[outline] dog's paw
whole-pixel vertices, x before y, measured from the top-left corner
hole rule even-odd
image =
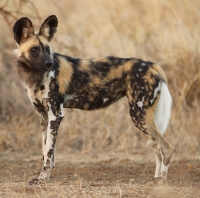
[[[164,179],[162,178],[164,177],[156,177],[158,178],[153,178],[149,179],[144,182],[145,184],[149,183],[150,184],[163,185],[167,185],[168,184],[168,180]]]
[[[46,181],[41,179],[31,179],[33,180],[29,181],[29,185],[39,185],[46,184]]]

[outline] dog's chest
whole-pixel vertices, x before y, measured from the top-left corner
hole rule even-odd
[[[31,87],[26,87],[25,85],[25,88],[27,92],[27,94],[31,102],[36,104],[41,103],[42,105],[44,97],[45,98],[49,98],[48,97],[50,90],[50,88],[49,88],[51,80],[49,76],[45,77],[47,78],[44,78],[40,85],[35,86]]]
[[[33,86],[32,87],[24,86],[27,92],[27,94],[31,102],[36,109],[39,113],[42,113],[46,111],[49,111],[49,109],[52,109],[52,111],[60,107],[60,103],[58,91],[58,87],[56,82],[55,73],[54,71],[50,71],[50,72],[44,74],[44,76],[41,82],[39,83],[37,83]]]
[[[36,105],[39,101],[41,104],[45,94],[44,85],[43,85],[38,88],[33,89],[35,88],[26,88],[27,92],[27,94],[29,98],[32,103],[36,103]]]

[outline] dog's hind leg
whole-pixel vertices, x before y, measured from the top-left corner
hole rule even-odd
[[[153,138],[152,139],[154,142],[155,143],[153,147],[154,149],[156,160],[156,167],[155,178],[160,177],[164,178],[162,179],[167,179],[168,170],[170,162],[171,157],[174,149],[172,145],[159,133],[153,118],[154,114],[150,112],[149,113],[151,116],[151,118],[149,118],[148,117],[146,126],[149,128],[149,135],[150,133]]]
[[[139,84],[133,84],[128,75],[127,80],[127,96],[129,101],[130,111],[130,115],[136,127],[140,129],[143,133],[147,139],[151,141],[153,146],[156,159],[156,166],[155,177],[161,177],[165,180],[167,177],[168,169],[172,153],[173,153],[173,147],[162,135],[166,129],[167,125],[169,121],[171,108],[171,97],[168,90],[166,83],[158,78],[150,79],[154,84],[152,85],[148,82],[144,82],[147,83],[139,87]],[[140,79],[142,84],[144,83],[143,79]]]
[[[149,139],[148,142],[148,146],[152,146],[152,147],[154,151],[155,158],[156,164],[156,168],[154,176],[154,178],[160,178],[161,176],[161,170],[162,160],[162,156],[160,151],[156,143]]]
[[[146,138],[147,138],[153,142],[153,145],[156,158],[156,166],[155,177],[161,177],[165,179],[167,179],[167,177],[168,169],[172,153],[173,153],[173,146],[159,133],[155,124],[153,116],[154,116],[152,109],[147,109],[146,111],[142,112],[143,116],[140,117],[140,121],[135,118],[135,115],[138,115],[138,112],[133,112],[132,108],[131,106],[130,114],[135,125],[137,127],[142,131]]]
[[[156,161],[156,168],[154,178],[158,178],[161,177],[161,172],[162,158],[160,151],[157,146],[158,145],[153,145],[154,152]]]

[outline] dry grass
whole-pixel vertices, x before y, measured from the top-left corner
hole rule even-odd
[[[140,185],[124,184],[109,184],[105,182],[88,183],[81,180],[77,180],[77,182],[72,182],[64,185],[59,183],[53,184],[55,185],[50,184],[42,185],[44,186],[30,187],[26,187],[25,183],[21,183],[16,185],[16,183],[9,182],[0,188],[1,189],[1,193],[0,195],[4,196],[15,197],[27,198],[30,197],[40,197],[42,194],[42,197],[46,198],[53,197],[75,197],[73,198],[83,197],[87,198],[88,197],[103,197],[101,198],[108,197],[122,197],[122,195],[128,197],[128,196],[145,197],[146,194],[149,189],[148,185],[142,188],[141,187]],[[155,197],[150,195],[149,195],[149,197]]]
[[[200,73],[199,69],[200,59],[200,2],[196,0],[154,0],[150,1],[142,0],[117,0],[113,1],[99,0],[94,1],[90,0],[78,1],[79,0],[58,1],[54,0],[34,1],[34,4],[27,0],[1,0],[0,5],[0,88],[0,151],[33,150],[39,153],[41,145],[41,137],[39,125],[39,120],[24,91],[17,76],[12,51],[16,47],[11,30],[16,19],[23,16],[29,16],[37,29],[45,17],[55,13],[59,20],[59,28],[51,45],[55,51],[72,56],[85,57],[98,57],[112,55],[127,57],[133,56],[156,62],[161,65],[167,76],[170,90],[173,100],[172,118],[165,136],[175,148],[174,158],[188,158],[200,155],[200,124],[199,120],[200,114],[199,104],[200,100]],[[62,151],[87,153],[116,152],[125,152],[131,155],[135,152],[142,153],[146,150],[145,140],[138,130],[134,127],[128,114],[127,99],[123,99],[105,110],[86,112],[78,110],[66,110],[66,115],[61,125],[57,143],[57,150]],[[4,185],[5,189],[10,189],[10,197],[17,195],[21,197],[26,197],[26,191],[17,192],[10,187],[19,188],[9,182]],[[125,189],[137,192],[137,186],[130,186],[114,184],[110,189],[116,189],[116,197],[120,196],[120,189]],[[68,191],[62,185],[58,190],[56,185],[48,187],[57,193],[61,190],[64,194]],[[30,190],[36,198],[40,188]],[[77,198],[80,189],[76,187],[73,196]],[[88,189],[86,183],[80,192],[84,194]],[[109,196],[108,187],[103,197]],[[96,197],[100,195],[95,195],[96,189],[90,190]],[[144,186],[144,193],[148,190],[148,186]],[[46,191],[43,197],[50,197]],[[99,192],[104,193],[103,189],[99,188]]]
[[[8,181],[4,183],[0,187],[0,197],[19,198],[36,198],[40,197],[47,198],[55,198],[53,197],[60,198],[83,198],[120,198],[124,197],[151,198],[155,198],[186,197],[186,198],[193,197],[199,197],[200,195],[199,188],[195,187],[195,188],[190,187],[174,186],[176,187],[168,186],[164,186],[160,185],[158,186],[154,186],[150,183],[144,184],[145,185],[128,183],[126,184],[122,183],[94,182],[86,182],[81,179],[76,180],[78,181],[73,182],[69,182],[64,184],[58,182],[54,184],[47,184],[40,186],[27,186],[25,182],[21,182],[15,183],[17,182]]]

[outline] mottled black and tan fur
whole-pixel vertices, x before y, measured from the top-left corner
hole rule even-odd
[[[15,52],[17,59],[17,69],[22,82],[32,103],[39,114],[41,118],[41,123],[43,142],[43,168],[38,178],[30,182],[30,184],[48,180],[50,175],[50,171],[54,166],[54,152],[57,134],[60,123],[64,115],[64,108],[76,108],[86,110],[93,110],[106,107],[123,97],[127,96],[130,108],[129,112],[133,122],[152,143],[156,158],[156,168],[155,177],[167,178],[168,168],[173,150],[173,148],[165,139],[162,135],[165,131],[169,121],[171,108],[171,97],[168,90],[164,73],[160,67],[153,63],[134,58],[120,58],[111,56],[103,58],[83,59],[71,57],[52,52],[51,48],[49,43],[53,37],[56,31],[58,23],[56,16],[52,15],[46,19],[37,33],[34,32],[34,28],[31,21],[25,17],[18,20],[15,24],[13,28],[14,37],[19,47]]]

